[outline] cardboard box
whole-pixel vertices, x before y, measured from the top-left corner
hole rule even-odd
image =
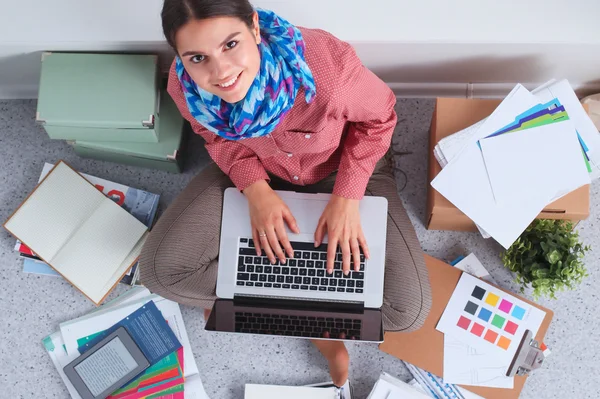
[[[412,364],[441,377],[443,376],[444,334],[435,328],[451,297],[462,274],[460,270],[425,254],[425,261],[428,271],[432,295],[432,307],[421,329],[408,333],[398,332],[385,332],[384,341],[378,348],[382,351]],[[528,376],[516,376],[513,389],[467,386],[462,386],[468,390],[487,399],[518,399]],[[496,287],[501,290],[517,297],[527,303],[544,311],[546,315],[535,337],[538,342],[542,342],[554,315],[553,311],[543,307],[501,288]]]
[[[437,98],[430,129],[428,169],[428,182],[432,181],[442,169],[433,154],[433,150],[436,144],[443,138],[466,128],[489,116],[502,100],[445,98]],[[474,222],[428,184],[427,213],[426,225],[429,230],[477,231]],[[589,215],[590,197],[589,184],[570,193],[558,200],[548,205],[537,217],[543,219],[564,219],[576,221],[585,220]]]
[[[158,143],[160,138],[156,126],[159,116],[158,59],[156,55],[70,53],[57,53],[47,52],[42,55],[40,83],[36,119],[45,129],[51,139],[145,143]]]

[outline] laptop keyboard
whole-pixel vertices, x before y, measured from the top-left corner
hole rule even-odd
[[[313,243],[299,242],[290,242],[294,252],[294,258],[287,258],[286,264],[281,264],[278,259],[273,265],[266,256],[257,256],[253,240],[249,238],[240,238],[240,244],[248,247],[240,247],[239,252],[236,284],[240,286],[259,287],[292,290],[349,293],[363,294],[364,288],[365,256],[361,254],[360,272],[354,271],[354,262],[351,263],[351,271],[347,276],[342,273],[342,256],[341,252],[336,253],[333,273],[329,274],[326,269],[327,261],[327,243],[315,248]]]
[[[329,338],[339,338],[360,340],[360,333],[362,324],[360,319],[346,319],[326,317],[296,316],[243,312],[235,312],[235,331],[245,333],[263,334],[306,337],[313,338],[324,338],[325,331],[329,333]],[[342,333],[346,337],[340,336]]]

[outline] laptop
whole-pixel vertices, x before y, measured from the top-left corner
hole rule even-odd
[[[206,330],[234,333],[244,333],[318,339],[350,340],[376,342],[383,342],[383,327],[381,309],[383,301],[387,219],[387,199],[381,197],[365,196],[360,202],[359,208],[363,232],[369,246],[370,258],[366,259],[361,253],[360,271],[356,272],[352,261],[350,274],[346,277],[342,271],[342,256],[338,248],[333,273],[328,274],[326,269],[327,253],[327,238],[318,248],[314,247],[314,234],[318,221],[330,198],[330,194],[318,194],[276,191],[290,209],[298,224],[300,234],[292,233],[286,226],[288,237],[294,250],[294,258],[287,258],[286,264],[271,264],[266,256],[257,256],[252,236],[248,204],[245,196],[234,188],[227,188],[224,194],[218,273],[216,293],[218,297],[206,325]]]

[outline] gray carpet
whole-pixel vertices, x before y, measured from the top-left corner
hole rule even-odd
[[[0,232],[0,310],[3,321],[0,325],[0,398],[67,398],[68,394],[41,343],[42,338],[57,330],[59,323],[88,313],[94,306],[69,284],[59,278],[23,274],[21,261],[13,250],[14,238],[2,228]],[[4,222],[35,185],[44,163],[63,159],[80,171],[128,185],[161,194],[160,211],[164,210],[185,185],[209,162],[200,137],[191,137],[186,148],[185,173],[179,175],[78,158],[65,142],[49,140],[43,129],[34,123],[36,101],[0,101],[0,221]],[[279,338],[238,336],[234,338],[204,331],[202,312],[194,308],[181,306],[192,346],[207,392],[212,399],[243,398],[244,383],[309,384],[329,379],[326,362],[309,342]],[[560,294],[557,301],[542,300],[541,304],[555,310],[555,317],[545,341],[553,351],[543,368],[528,380],[521,397],[527,399],[597,398],[598,389],[596,385],[600,344],[597,285],[600,281],[599,261],[592,251],[586,259],[590,275],[577,290]],[[427,254],[449,261],[462,254],[475,253],[502,287],[517,290],[510,274],[499,262],[501,248],[491,240],[485,240],[475,233],[443,232],[427,231],[424,226],[427,179],[427,134],[434,101],[411,99],[398,102],[399,125],[393,143],[396,151],[409,153],[398,159],[409,180],[397,172],[399,186],[407,185],[400,194]],[[399,360],[381,352],[373,344],[348,344],[351,360],[351,378],[357,399],[365,398],[381,372],[385,371],[404,380],[409,380],[409,374]],[[599,185],[593,184],[591,217],[577,227],[583,240],[596,251],[600,248],[599,219]],[[126,287],[120,286],[110,295],[109,300],[125,291]]]

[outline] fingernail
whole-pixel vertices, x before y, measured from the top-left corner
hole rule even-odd
[[[280,262],[284,265],[286,264],[286,260],[285,259]]]
[[[314,246],[317,247],[321,244],[317,241],[315,241]]]
[[[344,275],[347,275],[345,276],[349,275],[350,272],[348,271],[344,271]]]
[[[331,270],[327,270],[328,275],[329,274],[333,273],[333,272],[332,268]]]
[[[271,264],[275,264],[276,263],[275,260],[270,260],[271,262]]]

